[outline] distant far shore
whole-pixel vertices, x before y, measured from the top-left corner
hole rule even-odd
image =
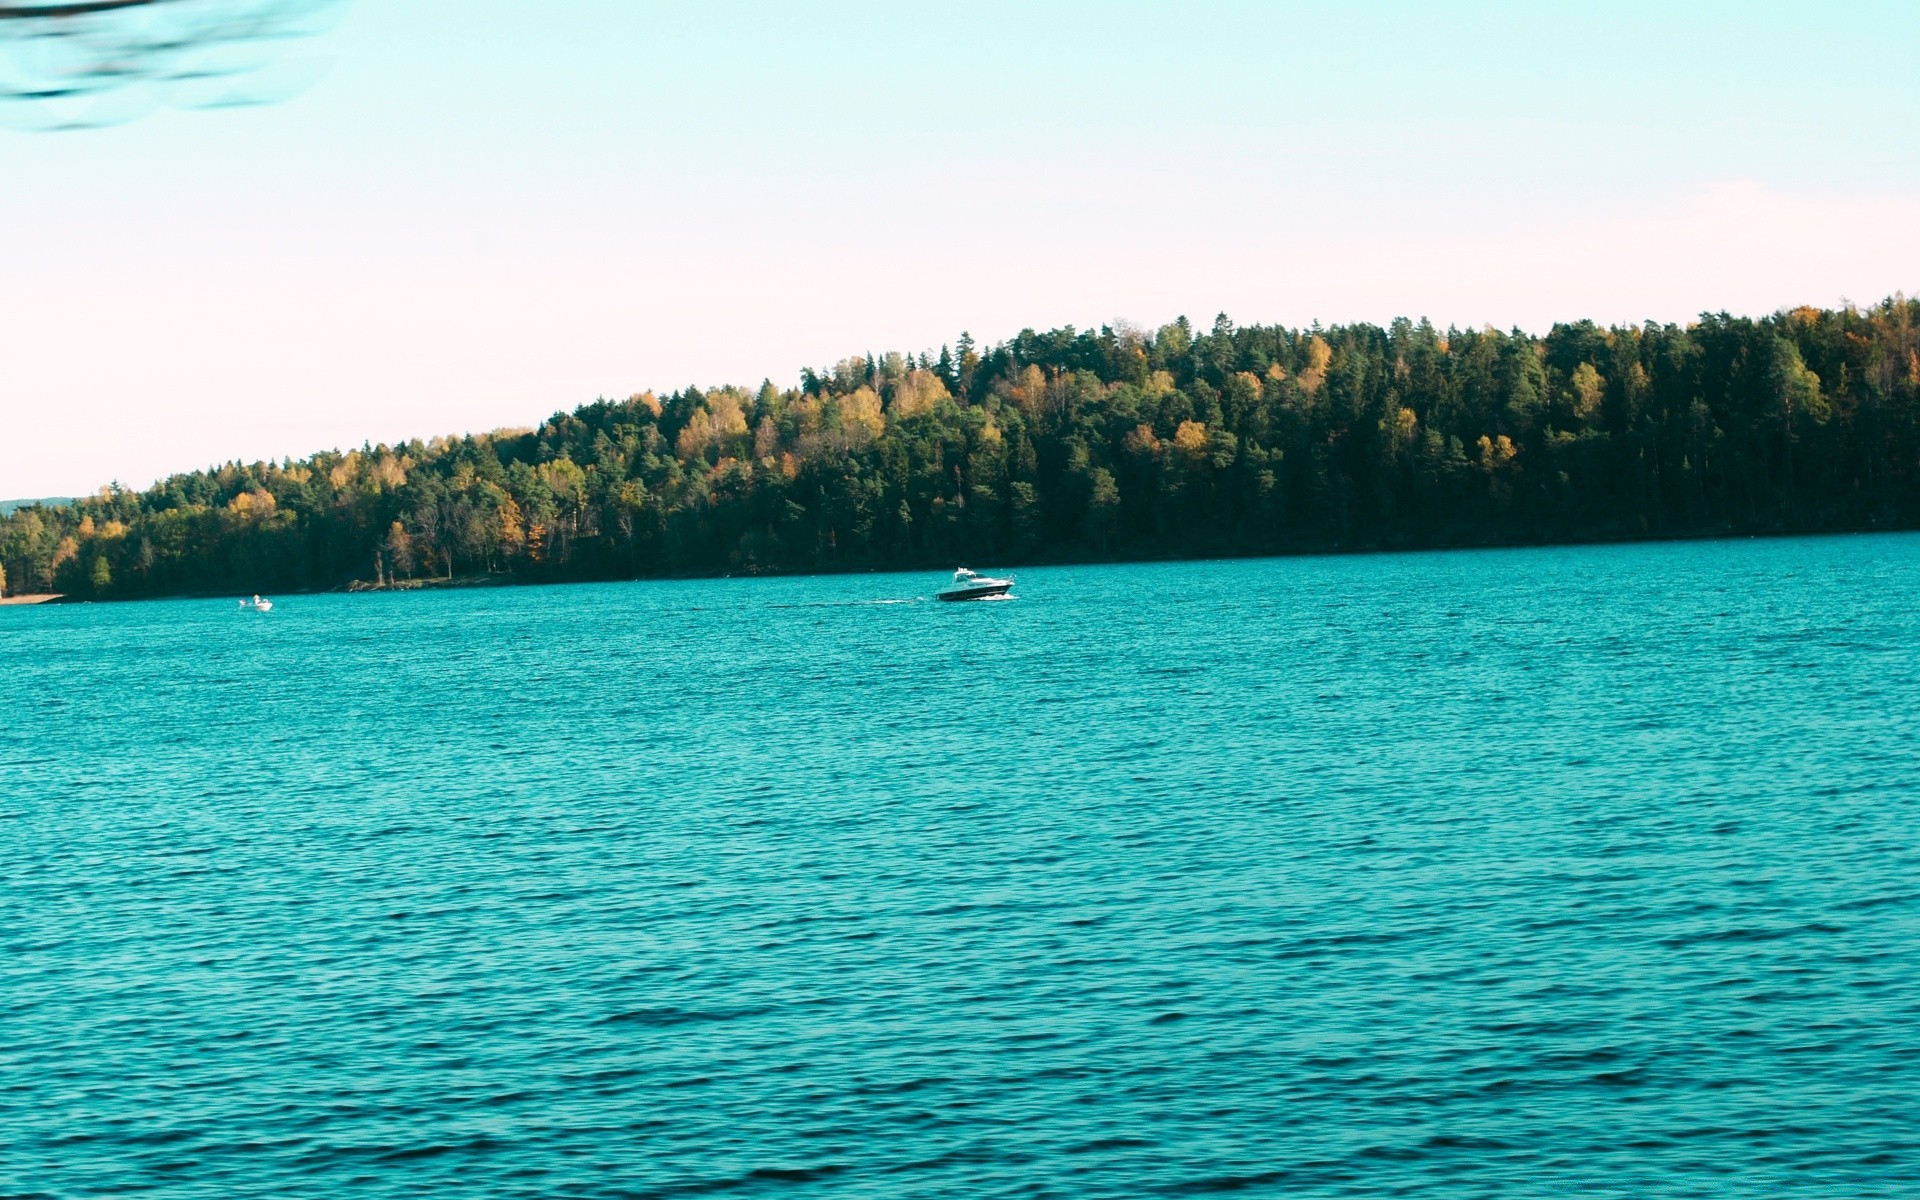
[[[1195,554],[1063,555],[1016,560],[980,559],[972,563],[996,570],[1011,570],[1334,557],[1639,546],[1809,538],[1863,537],[1920,534],[1920,530],[1897,527],[1824,530],[1692,531],[1662,535],[1527,541],[1518,540],[1420,545],[1340,545],[1296,548],[1262,553],[1236,553],[1220,549]],[[741,569],[730,571],[687,571],[581,577],[531,577],[504,572],[377,581],[354,579],[330,587],[273,589],[267,597],[452,590],[483,588],[728,579],[761,579],[913,574],[945,576],[951,566],[925,563],[905,566],[863,565],[811,570]],[[73,594],[37,594],[0,597],[0,605],[119,603],[161,600],[231,600],[244,597],[244,589],[212,591],[186,591],[95,599]]]
[[[414,579],[550,582],[1077,563],[1920,528],[1920,300],[1897,295],[1872,308],[1796,309],[1753,320],[1717,314],[1685,326],[1561,323],[1544,337],[1410,322],[1303,329],[1178,321],[1162,328],[1029,331],[994,347],[962,341],[938,354],[851,357],[791,388],[696,388],[584,404],[534,427],[316,453],[300,461],[226,463],[135,491],[111,488],[63,507],[28,506],[0,520],[0,574],[23,590],[97,601],[147,595],[322,591],[370,576],[375,590],[406,590]]]
[[[330,590],[356,593],[365,592],[508,586],[526,581],[503,574],[483,574],[452,577],[415,578],[380,581],[353,580],[345,586]]]

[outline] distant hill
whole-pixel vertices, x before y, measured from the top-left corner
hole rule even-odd
[[[532,429],[320,452],[303,461],[236,463],[171,477],[142,492],[111,488],[61,508],[0,516],[0,564],[12,589],[95,599],[178,593],[241,594],[472,579],[540,581],[1034,563],[1920,527],[1920,300],[1897,296],[1870,308],[1798,309],[1753,319],[1711,313],[1688,325],[1561,323],[1542,336],[1399,320],[1389,326],[1237,327],[1223,315],[1208,328],[1025,331],[999,346],[961,341],[934,354],[857,357],[802,375],[800,388],[694,388],[585,405]]]
[[[18,509],[38,504],[51,507],[72,505],[75,499],[71,497],[51,497],[47,498],[0,500],[0,518],[8,517]]]

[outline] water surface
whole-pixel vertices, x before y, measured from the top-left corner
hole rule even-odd
[[[281,599],[268,615],[209,600],[0,610],[0,1195],[201,1197],[1138,1196],[1865,1196],[1920,1192],[1919,536],[1871,537],[1026,570],[1010,604],[935,605],[936,576],[731,580]]]

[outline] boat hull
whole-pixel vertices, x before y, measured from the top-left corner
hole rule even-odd
[[[987,599],[1007,594],[1013,585],[1011,581],[956,588],[936,593],[936,599],[949,602]]]

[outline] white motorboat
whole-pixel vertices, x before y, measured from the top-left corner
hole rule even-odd
[[[249,600],[245,599],[239,600],[239,607],[243,610],[266,612],[271,610],[273,606],[271,601],[263,598],[256,594]]]
[[[1012,577],[994,578],[983,576],[963,567],[955,571],[951,588],[936,593],[936,599],[943,601],[979,600],[1005,597],[1015,582]]]

